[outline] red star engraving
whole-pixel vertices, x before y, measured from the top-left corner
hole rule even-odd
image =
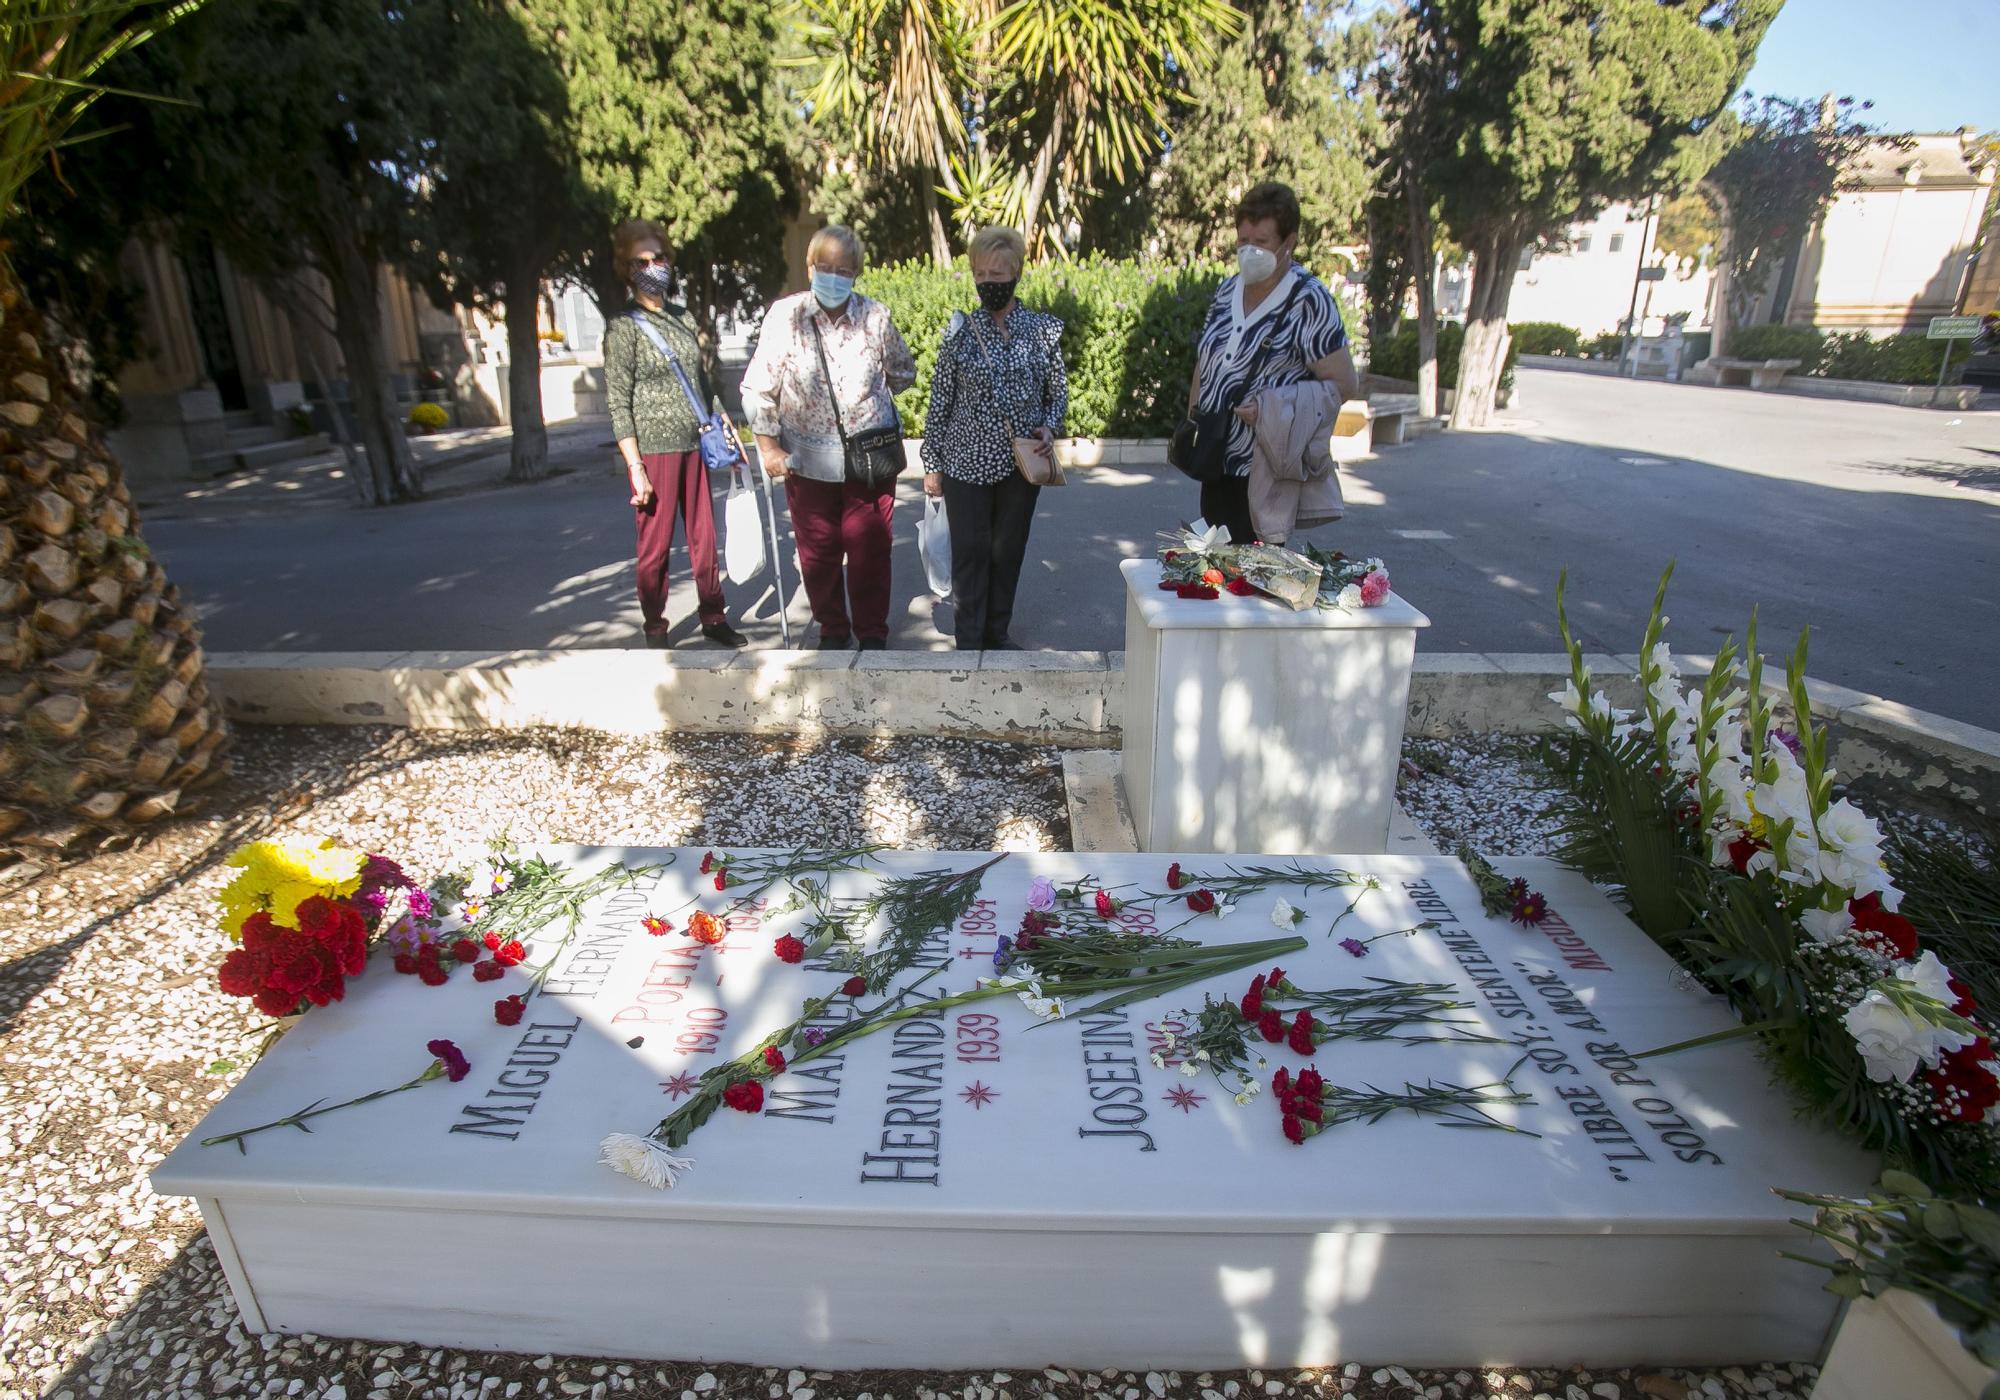
[[[668,1081],[662,1081],[660,1087],[677,1101],[681,1096],[694,1092],[697,1087],[697,1077],[690,1072],[683,1071]]]
[[[974,1081],[974,1083],[960,1091],[959,1096],[978,1110],[998,1097],[997,1091],[979,1081]]]
[[[1196,1093],[1186,1086],[1175,1086],[1166,1092],[1164,1097],[1174,1106],[1180,1108],[1184,1113],[1190,1113],[1201,1103],[1205,1101],[1205,1096]]]

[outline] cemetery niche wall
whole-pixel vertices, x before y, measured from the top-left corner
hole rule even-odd
[[[592,900],[573,930],[553,925],[490,979],[430,986],[377,965],[292,1030],[153,1174],[156,1190],[197,1199],[247,1328],[506,1350],[844,1367],[1106,1366],[1203,1370],[1394,1356],[1410,1364],[1695,1364],[1820,1354],[1838,1302],[1777,1251],[1801,1244],[1771,1184],[1857,1194],[1874,1164],[1835,1137],[1801,1126],[1740,1039],[1644,1061],[1637,1052],[1730,1027],[1733,1019],[1577,876],[1549,876],[1550,923],[1524,928],[1487,915],[1462,866],[1448,859],[865,853],[802,877],[725,890],[700,851],[566,850],[549,853],[579,871],[620,863],[638,875]],[[1052,1008],[1047,986],[981,989],[1050,888],[1064,929],[1193,938],[1211,948],[1295,938],[1281,981],[1335,1004],[1385,986],[1436,988],[1407,1024],[1305,1045],[1246,1021],[1244,1080],[1195,1058],[1206,998],[1240,1015],[1250,968],[1093,1011],[1090,997]],[[677,1150],[693,1162],[657,1191],[598,1161],[607,1135],[644,1133],[702,1091],[702,1073],[757,1046],[817,1002],[806,1030],[839,1046],[761,1078],[754,1112],[724,1106]],[[817,906],[854,910],[883,880],[969,871],[963,912],[946,927],[869,930],[867,947],[902,936],[915,954],[894,985],[845,997],[851,950],[801,938]],[[1310,1066],[1324,1079],[1325,1127],[1295,1145],[1276,1099]],[[408,1080],[440,1036],[464,1056],[464,1076]],[[909,1014],[862,1039],[835,1033],[890,1001]],[[1384,1112],[1339,1122],[1346,1104]]]

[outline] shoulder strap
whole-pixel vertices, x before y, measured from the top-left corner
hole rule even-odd
[[[836,423],[836,427],[844,448],[848,440],[838,402],[837,392],[815,313],[808,308],[807,315],[811,326],[819,360]]]
[[[678,357],[664,337],[641,310],[634,310],[628,314],[650,341],[658,352],[666,358],[679,381],[692,410],[697,424],[705,424],[708,418],[708,412],[699,399]]]
[[[1013,422],[1010,409],[1004,397],[995,367],[983,334],[975,317],[968,316],[965,323],[976,342],[986,369],[996,408],[1006,420],[1011,436],[1021,436]]]

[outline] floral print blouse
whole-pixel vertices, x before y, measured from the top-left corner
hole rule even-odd
[[[898,422],[893,395],[913,385],[917,372],[914,359],[885,306],[856,292],[838,312],[827,313],[810,290],[782,298],[769,309],[741,388],[751,431],[778,439],[791,460],[790,469],[810,480],[839,481],[845,478],[845,456],[839,433],[842,425],[849,436]],[[840,400],[837,423],[819,351],[821,343]]]
[[[922,450],[924,467],[974,485],[995,485],[1017,470],[1011,439],[1030,436],[1043,427],[1060,437],[1067,407],[1067,379],[1060,344],[1064,324],[1058,318],[1018,306],[1009,315],[1005,336],[985,309],[955,314],[946,331],[934,366]]]

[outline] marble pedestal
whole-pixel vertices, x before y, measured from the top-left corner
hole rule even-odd
[[[1122,777],[1140,849],[1227,852],[1382,852],[1386,844],[1407,705],[1416,630],[1430,624],[1423,614],[1393,593],[1382,606],[1350,613],[1313,609],[1297,613],[1265,597],[1185,600],[1159,588],[1160,566],[1153,560],[1126,560],[1120,566],[1127,592]]]
[[[591,911],[556,962],[518,1027],[494,1024],[493,999],[527,987],[520,968],[489,984],[462,974],[435,990],[374,960],[341,1003],[312,1011],[152,1174],[156,1191],[196,1197],[248,1331],[352,1336],[474,1348],[837,1368],[1078,1366],[1184,1370],[1320,1366],[1352,1359],[1446,1366],[1700,1364],[1817,1357],[1837,1305],[1815,1271],[1777,1256],[1810,1247],[1769,1187],[1862,1192],[1874,1168],[1841,1142],[1801,1125],[1743,1040],[1640,1062],[1630,1052],[1723,1028],[1729,1018],[1578,878],[1530,870],[1561,919],[1527,931],[1487,917],[1456,861],[1387,856],[1304,860],[1381,880],[1339,925],[1342,938],[1435,926],[1375,942],[1358,962],[1327,937],[1348,891],[1271,890],[1188,926],[1206,942],[1269,938],[1276,894],[1307,910],[1308,950],[1284,961],[1295,984],[1326,990],[1378,977],[1453,983],[1494,1044],[1329,1043],[1313,1061],[1336,1084],[1514,1080],[1534,1101],[1495,1113],[1528,1133],[1448,1129],[1404,1114],[1290,1146],[1268,1092],[1239,1107],[1211,1079],[1150,1062],[1161,1037],[1207,994],[1238,996],[1248,973],[1099,1016],[1041,1025],[1013,998],[938,1011],[774,1078],[762,1114],[723,1111],[688,1144],[697,1166],[672,1190],[658,1193],[596,1164],[605,1133],[647,1131],[705,1067],[752,1047],[840,974],[777,961],[771,941],[799,921],[743,911],[714,948],[643,932],[642,914],[724,908],[693,852],[623,851],[626,864],[674,863]],[[1018,927],[1031,876],[1161,891],[1168,856],[1013,855],[987,872],[973,912],[927,945],[923,995],[971,988],[1000,934]],[[251,1139],[246,1153],[198,1140],[404,1081],[424,1066],[428,1038],[457,1041],[472,1073]],[[987,855],[904,853],[879,858],[891,872],[969,868]],[[1169,927],[1187,916],[1179,899],[1121,916],[1128,928]],[[859,872],[833,878],[841,898],[871,887]],[[1179,856],[1196,879],[1222,861]],[[1273,1065],[1306,1063],[1283,1047],[1267,1047]]]

